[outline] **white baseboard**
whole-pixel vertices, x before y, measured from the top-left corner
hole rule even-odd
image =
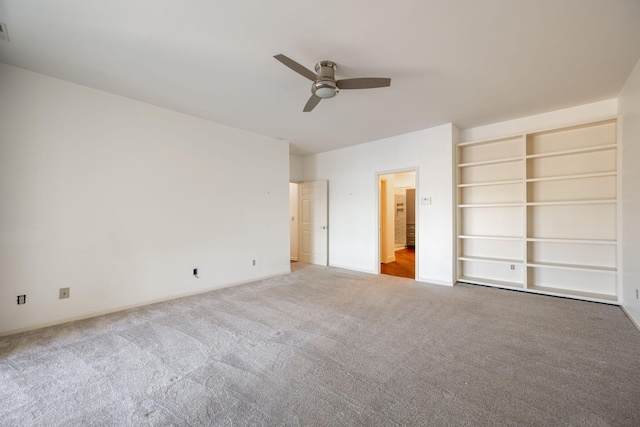
[[[445,286],[452,287],[454,286],[454,282],[443,281],[434,279],[424,278],[416,278],[415,280],[420,282]]]
[[[176,299],[209,292],[215,290],[257,281],[279,276],[286,274],[290,274],[290,270],[250,279],[221,285],[214,286],[196,291],[178,294],[173,296],[160,298],[138,303],[119,306],[105,310],[94,311],[75,316],[48,322],[31,325],[25,327],[4,331],[0,331],[0,337],[16,334],[29,331],[91,318],[113,313],[139,307],[145,306]]]
[[[619,305],[622,310],[627,316],[639,331],[640,331],[640,323],[637,322],[625,308],[623,305]]]
[[[378,272],[376,271],[371,270],[367,269],[362,269],[345,266],[333,264],[328,265],[331,267],[339,268],[347,270],[355,271],[364,273],[373,274],[378,274]]]

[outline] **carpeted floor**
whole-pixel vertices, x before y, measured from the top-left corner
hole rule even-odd
[[[390,276],[379,276],[296,263],[292,274],[0,339],[0,426],[118,426],[285,425],[336,426],[417,425],[640,426],[640,333],[618,307],[467,285],[448,288]]]

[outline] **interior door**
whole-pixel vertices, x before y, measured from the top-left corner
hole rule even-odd
[[[328,266],[328,183],[325,179],[320,181],[307,182],[299,184],[300,192],[300,212],[299,216],[300,224],[300,262]]]
[[[298,261],[299,257],[298,244],[299,246],[299,199],[298,201],[299,193],[299,185],[296,183],[290,183],[289,186],[290,209],[289,214],[291,218],[290,227],[290,261]]]

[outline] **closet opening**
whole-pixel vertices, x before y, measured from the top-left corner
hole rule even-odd
[[[416,279],[416,273],[415,261],[416,253],[416,172],[412,170],[378,175],[379,193],[379,235],[380,273],[395,276]]]

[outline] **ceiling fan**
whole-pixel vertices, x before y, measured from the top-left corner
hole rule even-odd
[[[390,86],[391,78],[353,78],[349,79],[335,80],[334,74],[337,67],[336,64],[330,61],[320,61],[315,66],[315,73],[297,62],[282,54],[278,54],[273,57],[294,71],[307,78],[313,82],[311,90],[312,94],[304,107],[303,112],[311,112],[321,100],[334,97],[341,89],[363,89],[385,87]]]

